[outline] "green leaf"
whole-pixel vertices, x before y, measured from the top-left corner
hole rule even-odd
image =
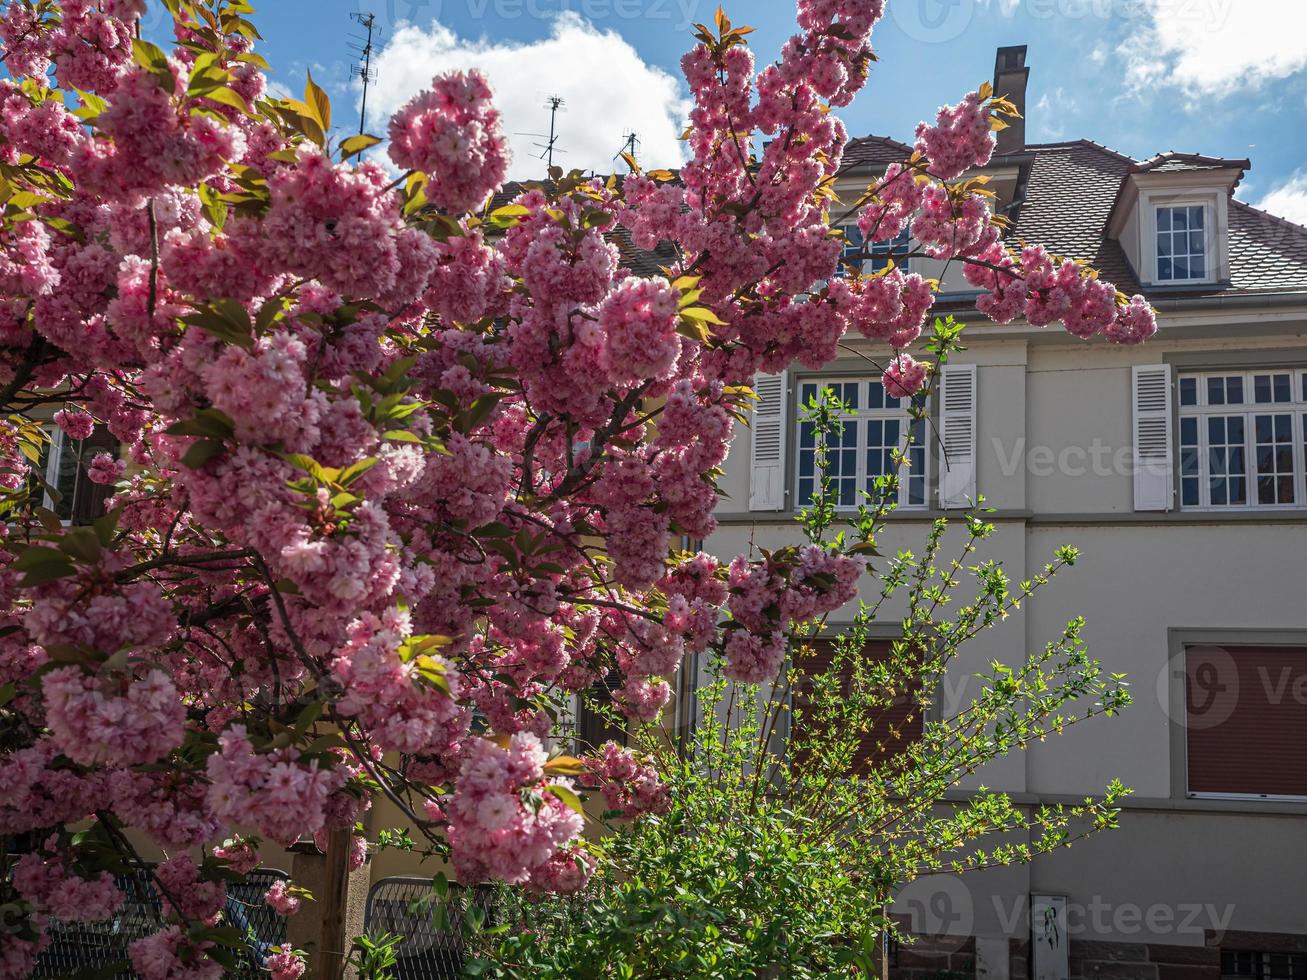
[[[313,81],[311,71],[308,71],[305,90],[304,103],[308,108],[310,116],[320,127],[324,135],[330,129],[331,117],[330,101],[326,93]]]
[[[246,114],[250,111],[248,105],[242,96],[230,87],[224,86],[219,86],[202,92],[201,97],[208,100],[235,108]]]
[[[727,325],[711,309],[704,307],[688,307],[680,311],[681,316],[695,321],[715,325]]]
[[[564,804],[584,817],[584,806],[579,796],[572,790],[564,786],[556,784],[550,784],[545,787],[546,791],[558,798]]]
[[[139,38],[135,38],[132,43],[134,60],[154,77],[161,88],[171,94],[175,92],[175,83],[168,60],[167,55],[158,46]]]
[[[220,441],[209,439],[201,439],[192,444],[182,458],[182,463],[190,469],[199,469],[208,462],[226,451],[225,445]]]
[[[59,548],[74,558],[90,564],[98,562],[101,556],[102,548],[100,541],[93,528],[87,527],[78,527],[69,530],[59,542]]]
[[[70,557],[62,551],[50,547],[33,545],[29,547],[21,553],[11,567],[17,571],[28,571],[50,565],[70,565]]]
[[[367,134],[358,134],[342,141],[340,145],[341,158],[342,162],[351,157],[359,154],[382,141],[380,137]]]

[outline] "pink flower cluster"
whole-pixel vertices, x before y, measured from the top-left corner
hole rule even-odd
[[[865,569],[864,560],[833,553],[812,544],[775,553],[761,563],[751,563],[741,555],[731,562],[728,581],[730,596],[727,605],[734,619],[743,629],[731,631],[725,643],[726,676],[752,684],[774,677],[785,657],[784,634],[791,624],[806,622],[842,606],[857,596],[858,582]]]
[[[116,887],[112,875],[102,871],[89,878],[82,877],[72,871],[63,857],[46,858],[36,852],[21,857],[14,868],[13,883],[16,890],[36,908],[63,922],[101,922],[112,918],[124,901],[125,895]]]
[[[188,939],[180,926],[173,925],[131,943],[128,949],[130,961],[137,975],[144,980],[217,980],[224,975],[223,966],[205,955],[205,950],[213,944],[202,942],[197,944]]]
[[[979,92],[971,92],[958,105],[940,107],[934,127],[924,122],[917,127],[915,149],[929,159],[931,173],[940,180],[947,181],[955,179],[970,168],[988,165],[993,153],[995,140],[990,123],[990,114],[985,101]]]
[[[263,896],[266,904],[283,917],[288,917],[297,913],[301,906],[301,899],[289,894],[287,882],[281,879],[277,879]]]
[[[269,971],[272,980],[296,980],[304,974],[306,969],[306,963],[302,957],[291,951],[283,950],[272,954],[264,961],[264,968]]]
[[[603,794],[608,809],[628,818],[635,818],[643,815],[664,813],[670,805],[670,787],[660,779],[654,767],[638,757],[634,751],[622,748],[611,741],[603,745],[598,756],[593,757],[587,761],[590,774],[598,791]]]
[[[542,781],[546,756],[538,738],[529,732],[514,735],[503,748],[484,738],[472,738],[466,745],[459,775],[459,792],[443,807],[448,817],[448,837],[461,882],[471,884],[489,878],[514,883],[526,883],[552,859],[557,851],[580,834],[583,818],[552,793]],[[523,800],[523,793],[536,797],[529,808]]]
[[[331,670],[346,693],[338,707],[345,715],[356,715],[368,727],[376,743],[385,750],[432,755],[447,750],[467,729],[469,714],[456,703],[460,692],[459,676],[446,661],[428,656],[424,663],[416,657],[405,662],[400,658],[400,646],[410,636],[411,624],[408,615],[392,608],[379,618],[369,613],[350,626],[347,644],[339,650]],[[448,688],[448,694],[423,681],[420,670],[439,670]]]
[[[967,266],[966,275],[971,284],[990,290],[977,300],[978,308],[996,322],[1007,323],[1021,315],[1034,326],[1043,326],[1060,321],[1068,332],[1084,340],[1100,334],[1113,343],[1141,343],[1156,332],[1156,314],[1141,296],[1134,297],[1124,306],[1117,306],[1116,289],[1073,260],[1054,258],[1041,246],[1027,246],[1016,258],[995,242],[980,257],[991,267],[975,265]]]
[[[253,828],[270,839],[288,845],[323,825],[328,795],[344,783],[345,775],[337,770],[320,768],[316,760],[301,764],[289,748],[256,755],[243,725],[237,724],[225,730],[219,738],[219,753],[209,756],[207,763],[208,802],[216,816],[232,825]]]
[[[664,280],[630,277],[619,284],[598,310],[599,326],[606,337],[600,360],[613,384],[627,384],[639,381],[665,378],[674,367],[680,346],[676,333],[677,296]]]
[[[425,192],[430,201],[457,214],[474,208],[505,180],[509,161],[509,151],[500,127],[500,114],[492,105],[490,87],[482,73],[456,71],[434,77],[431,89],[419,93],[395,114],[390,121],[389,156],[400,169],[421,171],[429,176]]]
[[[48,672],[41,680],[47,720],[53,743],[70,759],[86,766],[101,763],[136,765],[157,762],[180,745],[184,736],[185,708],[169,675],[153,668],[137,679],[99,678],[84,673],[80,668],[69,666]]]

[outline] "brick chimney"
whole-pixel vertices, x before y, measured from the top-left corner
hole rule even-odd
[[[998,47],[995,67],[994,88],[997,95],[1005,97],[1015,105],[1022,118],[1009,121],[1009,127],[997,133],[997,154],[1022,153],[1026,144],[1026,131],[1027,91],[1029,70],[1026,66],[1027,45]]]

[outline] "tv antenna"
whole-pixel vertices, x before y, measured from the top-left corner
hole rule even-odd
[[[376,17],[373,13],[352,12],[349,16],[366,30],[366,39],[358,38],[348,43],[362,62],[351,65],[351,77],[359,77],[362,81],[362,103],[360,117],[359,133],[363,134],[366,127],[366,108],[368,91],[370,83],[376,80],[376,72],[369,66],[373,50],[373,38]]]
[[[624,155],[628,155],[633,159],[638,159],[638,147],[641,143],[636,132],[632,130],[624,132],[623,137],[624,142],[620,150],[614,156],[614,160]]]
[[[558,113],[565,112],[565,100],[557,95],[548,97],[544,105],[550,112],[550,123],[548,135],[532,133],[520,133],[516,135],[532,137],[546,142],[534,144],[535,148],[541,151],[538,158],[546,161],[549,168],[554,166],[554,153],[561,154],[566,152],[557,145],[559,138],[556,122]]]

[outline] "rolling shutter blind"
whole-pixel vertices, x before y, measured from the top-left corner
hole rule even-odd
[[[897,755],[922,736],[923,720],[920,706],[913,695],[919,688],[919,680],[915,680],[910,688],[896,695],[891,704],[876,710],[874,728],[863,735],[854,755],[851,775],[866,775],[869,770]],[[833,668],[835,645],[829,641],[816,640],[797,648],[796,667],[801,675],[812,677],[829,673]],[[812,683],[801,679],[794,693],[795,709],[791,732],[801,738],[806,726],[820,723],[820,719],[804,715]],[[887,640],[872,640],[864,648],[864,655],[872,662],[884,661],[890,657],[892,644]],[[847,691],[851,682],[850,670],[846,667],[841,673],[841,688]]]
[[[1188,791],[1195,794],[1307,797],[1307,647],[1219,647],[1195,646],[1185,650]]]
[[[942,442],[939,493],[940,506],[945,509],[969,507],[976,499],[977,389],[977,365],[949,364],[942,368],[940,386],[941,411],[940,428]]]
[[[749,510],[754,511],[779,511],[785,509],[785,473],[786,451],[785,403],[787,391],[787,372],[776,374],[756,374],[754,380],[754,391],[758,397],[751,425],[751,476]]]
[[[116,492],[113,486],[93,483],[85,474],[94,458],[101,452],[106,452],[115,458],[119,457],[120,443],[103,425],[97,425],[91,436],[78,445],[80,460],[77,483],[71,504],[71,524],[90,524],[104,515],[106,502]],[[66,443],[65,452],[70,451],[74,448]]]
[[[1139,365],[1133,368],[1134,496],[1136,511],[1167,511],[1171,509],[1173,492],[1172,463],[1172,410],[1170,365]]]

